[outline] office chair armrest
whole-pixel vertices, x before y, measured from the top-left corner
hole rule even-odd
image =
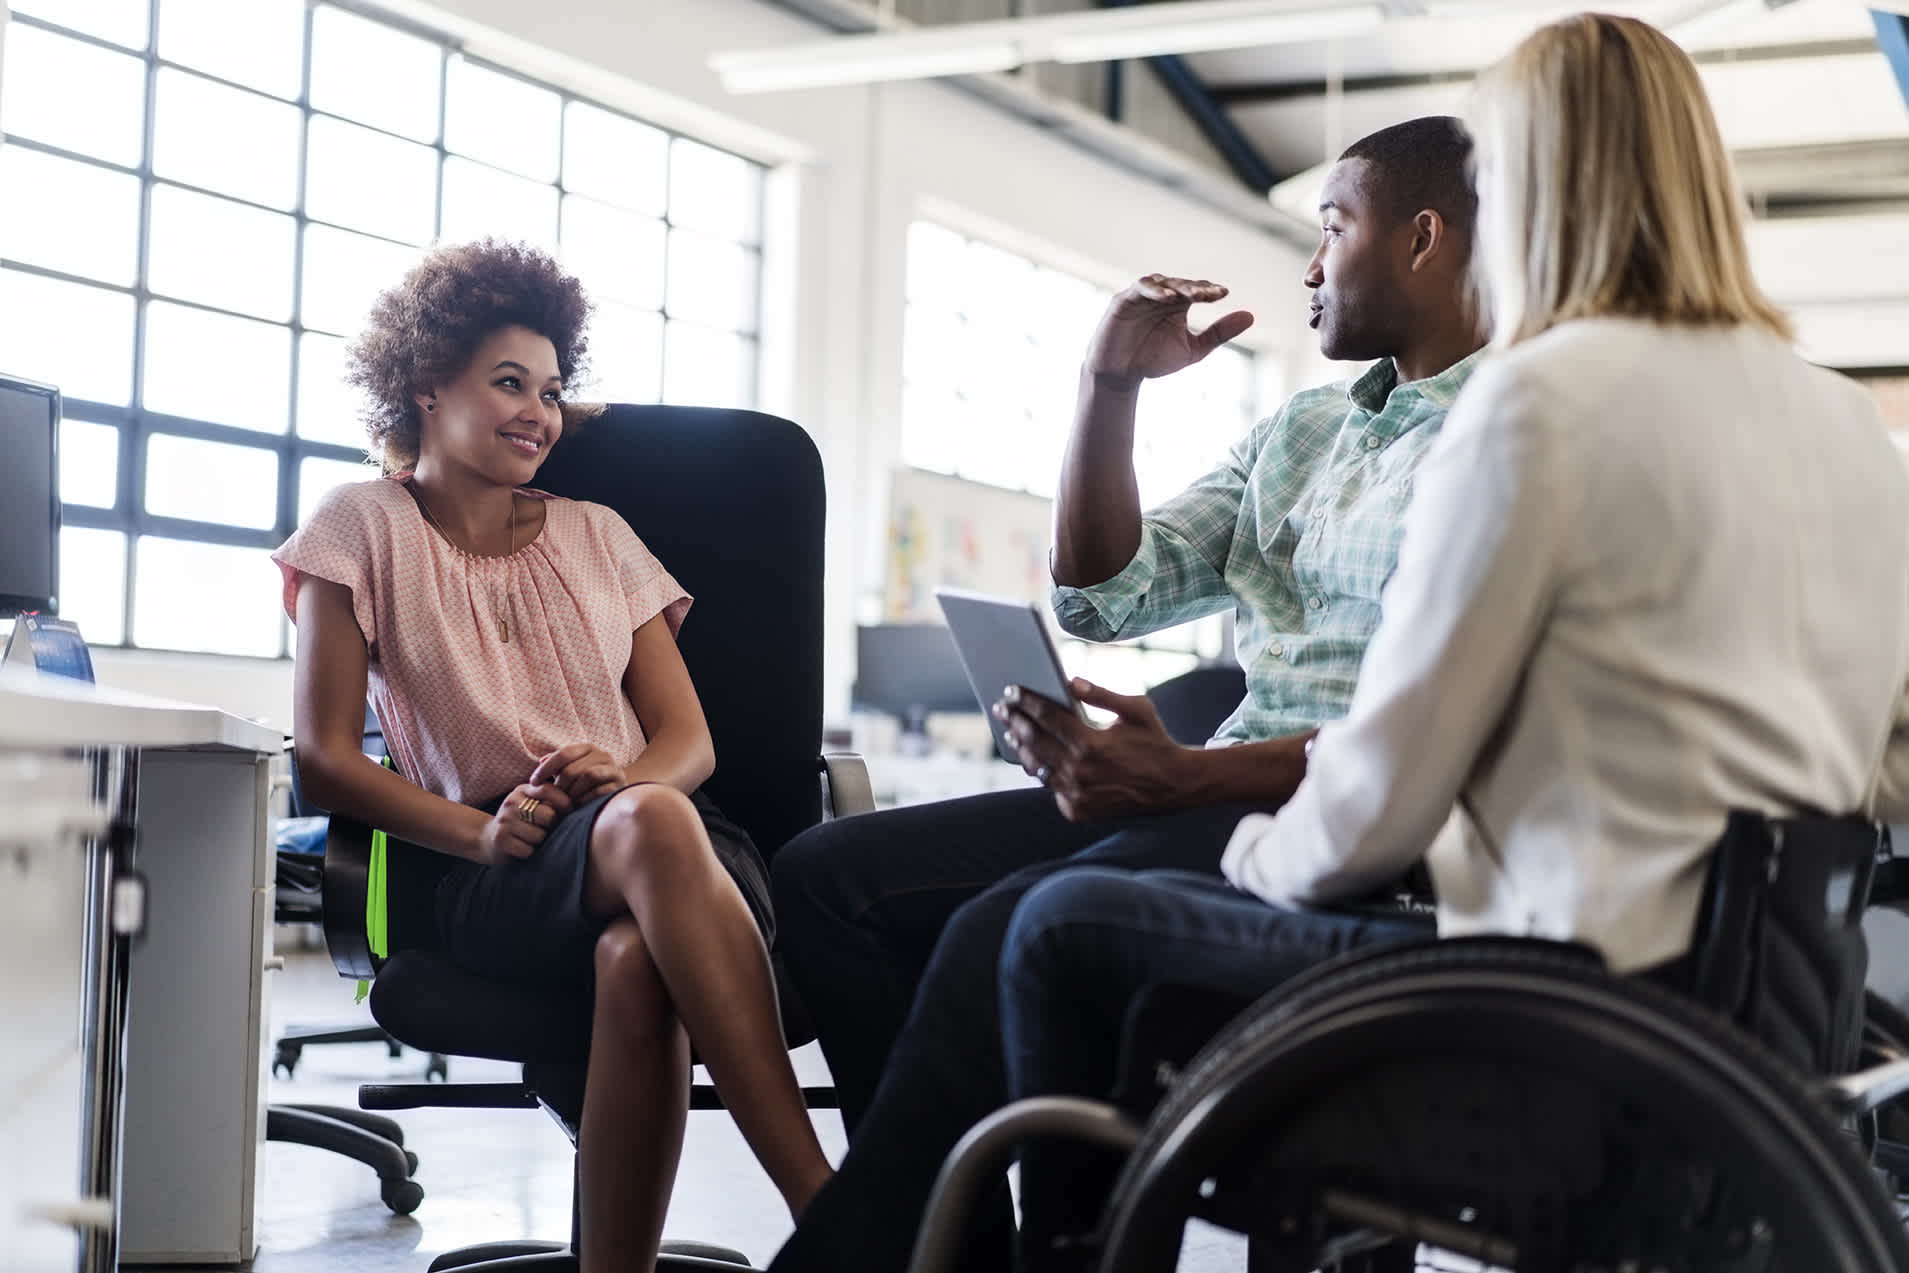
[[[872,785],[864,760],[858,753],[825,753],[819,760],[825,783],[824,802],[826,818],[840,818],[873,811],[875,807]]]
[[[373,828],[348,816],[335,814],[330,817],[327,832],[321,892],[323,933],[327,949],[341,978],[369,979],[376,974],[377,961],[371,949],[367,925],[367,904],[369,888]]]

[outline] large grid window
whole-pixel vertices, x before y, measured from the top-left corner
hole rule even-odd
[[[1052,498],[1072,420],[1082,354],[1113,293],[1078,277],[928,221],[916,221],[908,233],[901,461],[910,466]],[[1188,369],[1145,386],[1136,423],[1135,468],[1143,508],[1158,504],[1213,468],[1256,420],[1258,367],[1252,352],[1226,345]],[[1070,640],[1062,651],[1070,669],[1122,692],[1136,692],[1224,652],[1225,620],[1217,616],[1130,643],[1108,647]]]
[[[0,370],[59,385],[63,392],[61,609],[93,642],[264,656],[285,654],[288,631],[276,608],[277,572],[267,556],[336,483],[368,477],[356,402],[341,381],[345,348],[378,291],[395,282],[432,242],[497,236],[547,247],[579,276],[597,306],[590,333],[595,381],[572,390],[598,400],[753,406],[756,390],[763,171],[756,164],[466,56],[444,40],[313,0],[13,0],[0,91]]]

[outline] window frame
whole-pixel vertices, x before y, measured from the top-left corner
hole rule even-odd
[[[445,164],[454,157],[493,167],[448,147],[449,81],[457,59],[556,95],[557,174],[547,184],[558,193],[551,247],[560,245],[562,201],[569,196],[563,165],[569,109],[573,101],[662,133],[660,273],[662,288],[654,311],[609,300],[619,308],[657,316],[654,356],[661,393],[668,395],[667,351],[674,327],[714,330],[672,315],[668,290],[670,249],[676,226],[671,157],[678,142],[724,151],[757,169],[752,237],[727,240],[753,258],[747,324],[727,333],[743,345],[746,381],[735,405],[753,407],[760,398],[767,166],[754,159],[639,117],[616,106],[470,53],[454,36],[343,0],[307,0],[303,7],[298,95],[289,100],[159,55],[161,0],[149,0],[146,47],[135,50],[33,13],[12,12],[9,22],[142,61],[144,109],[139,163],[130,166],[22,136],[6,134],[7,145],[132,176],[140,182],[134,279],[128,287],[8,257],[0,243],[0,264],[8,271],[133,298],[130,404],[120,405],[64,395],[63,419],[112,426],[117,432],[118,466],[112,507],[62,502],[62,525],[125,535],[125,568],[120,583],[123,628],[118,642],[95,642],[111,648],[149,648],[136,644],[136,586],[141,538],[154,537],[268,550],[278,547],[298,526],[300,462],[318,459],[364,464],[367,478],[376,475],[363,446],[307,438],[298,432],[305,334],[348,339],[353,335],[304,323],[306,232],[316,224],[413,250],[425,247],[307,214],[311,130],[315,119],[331,119],[428,148],[434,153],[432,226],[437,234],[444,224]],[[148,410],[145,405],[150,310],[156,302],[283,328],[290,343],[282,431],[272,432]],[[161,184],[289,218],[291,226],[291,315],[281,322],[151,290],[153,194]],[[271,102],[289,104],[298,111],[296,193],[290,210],[160,175],[153,170],[160,70],[169,69]],[[332,10],[427,41],[437,50],[437,122],[430,143],[312,105],[314,26],[320,9]],[[263,529],[155,515],[145,509],[149,440],[165,435],[269,451],[277,464],[275,525]],[[292,653],[290,625],[281,619],[277,659]]]

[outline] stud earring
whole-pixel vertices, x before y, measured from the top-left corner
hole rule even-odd
[[[435,402],[425,404],[425,408],[427,412],[435,412]]]

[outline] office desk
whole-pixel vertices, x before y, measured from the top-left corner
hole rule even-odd
[[[85,748],[93,766],[93,792],[136,836],[94,836],[87,844],[83,937],[84,1192],[117,1199],[117,1229],[89,1230],[83,1243],[81,1270],[106,1273],[116,1262],[239,1263],[256,1254],[253,1213],[264,1126],[262,1083],[273,882],[267,803],[270,760],[283,748],[279,732],[225,712],[0,668],[0,752],[56,753]],[[144,936],[133,942],[115,933],[116,885],[134,869],[145,877]]]

